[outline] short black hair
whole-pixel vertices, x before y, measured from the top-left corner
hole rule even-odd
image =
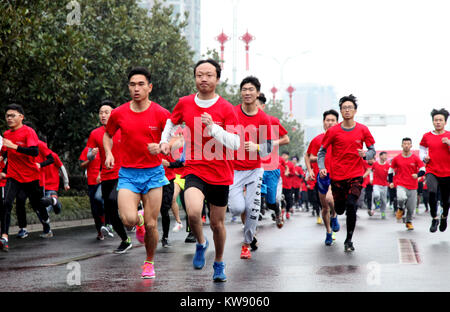
[[[437,115],[443,115],[445,119],[446,123],[447,122],[449,114],[449,112],[445,109],[443,108],[439,110],[435,109],[433,109],[431,113],[432,118],[434,121],[434,117]]]
[[[207,60],[202,60],[198,61],[194,68],[194,78],[196,75],[196,69],[201,65],[205,63],[208,63],[212,65],[216,68],[217,78],[219,79],[221,76],[221,67],[219,63],[213,59],[205,59]]]
[[[151,83],[151,75],[148,69],[144,67],[135,67],[129,72],[128,77],[128,81],[135,75],[144,75],[149,83]]]
[[[264,94],[265,93],[260,93],[260,94],[257,99],[262,103],[265,104],[267,100]]]
[[[341,110],[341,108],[343,103],[347,102],[348,101],[352,102],[354,105],[354,106],[356,110],[358,105],[357,102],[357,98],[352,94],[350,94],[350,95],[342,97],[339,101],[339,106]]]
[[[24,112],[23,107],[21,105],[13,103],[14,104],[9,104],[5,109],[5,113],[9,110],[14,110],[18,112],[23,115],[25,115]]]
[[[241,91],[244,85],[249,83],[255,86],[258,92],[259,92],[261,88],[261,84],[258,78],[257,78],[253,76],[249,76],[245,78],[241,81],[240,88]]]
[[[103,100],[100,105],[99,107],[99,111],[101,107],[105,105],[107,105],[113,108],[113,109],[117,107],[116,106],[114,102],[112,100],[106,99],[107,100]]]
[[[288,151],[284,151],[283,150],[282,155],[284,154],[289,155],[289,152]]]
[[[379,156],[381,156],[388,153],[384,151],[383,151],[379,153]]]
[[[402,139],[402,143],[405,141],[410,141],[412,144],[412,139],[408,137],[406,137]]]
[[[328,115],[333,115],[335,116],[337,121],[339,120],[339,114],[336,110],[332,109],[329,110],[324,112],[323,115],[323,120],[325,120]]]

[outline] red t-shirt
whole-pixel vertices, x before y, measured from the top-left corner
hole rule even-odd
[[[113,110],[106,126],[106,130],[112,137],[120,128],[121,132],[121,151],[120,149],[121,166],[127,168],[153,168],[161,165],[162,154],[153,155],[148,151],[148,143],[155,143],[159,144],[161,140],[161,135],[164,129],[166,122],[170,115],[170,112],[153,101],[147,110],[138,113],[131,110],[130,105],[130,101]]]
[[[301,166],[295,166],[295,176],[293,177],[292,186],[292,187],[297,189],[300,188],[302,179],[298,176],[300,175],[304,176],[304,172]]]
[[[420,168],[425,166],[423,162],[414,154],[409,157],[403,157],[401,153],[392,160],[391,166],[395,172],[396,181],[397,186],[402,186],[409,190],[413,190],[418,188],[418,180],[413,178],[412,175],[418,173]]]
[[[445,131],[445,133],[438,135],[429,132],[424,135],[419,145],[428,148],[428,153],[430,160],[426,165],[427,173],[431,173],[438,177],[450,177],[450,146],[442,142],[442,138],[446,137],[450,139],[450,131]]]
[[[87,181],[88,185],[97,185],[97,178],[100,172],[101,162],[99,153],[97,153],[95,158],[93,159],[95,160],[89,161],[89,162],[86,168],[87,172]],[[88,160],[87,157],[88,152],[89,148],[85,147],[81,154],[79,159],[84,162]]]
[[[378,162],[375,162],[372,167],[373,177],[373,185],[387,186],[389,185],[388,178],[388,173],[390,166],[388,162],[384,162],[386,163],[382,165]]]
[[[22,153],[18,153],[16,150],[10,149],[3,146],[2,151],[7,151],[8,164],[7,171],[7,178],[12,178],[21,183],[26,183],[39,180],[39,170],[36,164],[36,158]],[[13,143],[22,147],[29,147],[38,146],[38,137],[33,129],[25,125],[22,126],[22,127],[14,131],[10,130],[5,131],[3,135],[4,139],[8,139]]]
[[[318,153],[322,145],[322,142],[325,135],[325,133],[322,133],[315,137],[310,143],[308,147],[307,153],[312,155],[317,156]],[[325,166],[329,174],[331,171],[331,162],[332,146],[327,147],[327,153],[325,159]],[[317,176],[320,170],[319,171],[318,163],[316,162],[311,162],[311,166],[315,175],[315,179]]]
[[[193,174],[197,176],[207,183],[215,185],[229,185],[233,184],[234,174],[233,164],[231,159],[234,157],[234,151],[227,150],[220,142],[205,133],[205,126],[201,121],[201,115],[206,112],[212,116],[214,123],[222,127],[226,130],[227,125],[236,128],[238,121],[233,105],[221,97],[218,100],[215,104],[207,108],[202,108],[195,103],[195,94],[180,98],[172,113],[171,120],[175,125],[185,122],[186,128],[189,130],[185,137],[186,143],[186,161],[183,176]]]
[[[256,115],[250,116],[245,114],[242,109],[242,104],[234,107],[235,112],[238,119],[240,138],[240,146],[239,150],[235,152],[235,159],[233,162],[234,170],[252,170],[257,168],[261,168],[261,158],[258,152],[252,152],[252,153],[245,151],[245,142],[250,141],[257,144],[261,144],[271,139],[271,123],[268,115],[259,109]]]
[[[105,133],[105,128],[106,127],[102,126],[93,130],[90,135],[87,144],[87,148],[99,148],[100,159],[101,167],[101,180],[104,181],[118,179],[118,173],[120,169],[121,165],[121,155],[120,151],[121,147],[121,132],[122,131],[118,130],[113,137],[113,142],[112,153],[114,157],[115,161],[114,167],[111,169],[107,169],[104,164],[105,164],[106,156],[103,144],[103,137]]]
[[[49,149],[47,144],[39,139],[38,144],[39,154],[35,159],[37,163],[41,163],[47,160],[48,155],[52,154],[53,156],[53,152]],[[45,178],[46,178],[45,173],[45,168],[52,165],[52,164],[47,166],[40,169],[39,181],[40,186],[42,187],[46,186],[44,184],[46,183]]]
[[[276,170],[280,164],[277,160],[279,156],[279,146],[275,146],[270,154],[266,156],[261,159],[262,166],[264,170],[269,171]],[[268,115],[271,123],[271,132],[272,140],[277,140],[284,136],[288,134],[287,130],[282,126],[278,118],[274,117],[275,116]]]
[[[6,185],[7,180],[5,177],[4,179],[0,179],[0,187],[5,187]],[[3,168],[4,169],[6,165],[4,161],[0,161],[0,172],[3,172]]]
[[[284,189],[291,189],[293,186],[293,179],[295,175],[295,168],[294,164],[290,161],[288,161],[287,160],[286,165],[289,171],[289,173],[290,174],[286,175],[284,170],[280,172],[282,173],[281,174],[283,186]]]
[[[279,161],[278,164],[278,168],[280,171],[280,175],[283,175],[286,169],[286,162],[284,160],[281,156],[278,156]]]
[[[364,178],[362,186],[363,188],[368,187],[366,186],[370,184],[370,173]],[[372,168],[372,165],[370,165],[366,162],[368,161],[365,161],[363,162],[364,166],[364,173],[368,170],[366,169]]]
[[[59,190],[60,178],[59,173],[60,169],[63,165],[59,157],[56,153],[52,152],[52,155],[55,161],[54,163],[48,166],[45,167],[40,170],[44,172],[45,180],[45,190],[48,191],[57,191]]]
[[[366,126],[356,122],[355,127],[349,131],[345,131],[341,126],[342,122],[332,127],[326,132],[321,145],[325,148],[332,146],[332,150],[331,153],[332,157],[331,161],[332,171],[330,174],[331,179],[337,181],[355,178],[363,176],[364,172],[363,164],[364,160],[359,156],[357,149],[363,149],[364,142],[367,148],[374,145],[375,141],[369,130]]]

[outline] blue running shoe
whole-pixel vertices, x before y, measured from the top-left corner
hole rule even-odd
[[[213,278],[214,282],[225,282],[227,279],[225,274],[224,273],[225,263],[223,262],[214,262],[213,267],[214,271]]]
[[[196,244],[196,251],[193,260],[193,265],[195,269],[201,269],[204,267],[205,263],[205,253],[209,245],[209,243],[207,239],[206,241],[206,245],[204,248],[202,244]]]
[[[332,245],[333,241],[332,233],[326,233],[326,236],[325,245],[330,246]]]
[[[340,224],[339,226],[338,218],[337,217],[333,218],[331,216],[331,227],[333,232],[338,232],[340,229]]]
[[[18,233],[17,236],[17,237],[22,239],[28,237],[29,233],[25,228],[21,228]]]

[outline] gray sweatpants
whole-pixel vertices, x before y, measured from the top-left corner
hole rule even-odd
[[[244,229],[244,243],[249,244],[251,243],[255,234],[259,216],[261,204],[261,191],[262,179],[264,171],[261,167],[256,169],[245,171],[234,171],[234,183],[230,186],[229,193],[228,208],[233,216],[240,216],[245,210],[246,214],[246,217]]]
[[[417,199],[417,189],[409,190],[402,186],[397,186],[397,197],[398,207],[405,210],[405,206],[406,208],[406,222],[411,222],[413,217],[414,211],[416,207]]]
[[[380,201],[380,211],[385,213],[387,201],[387,192],[388,186],[374,185],[373,188],[373,200],[374,206],[376,201]]]

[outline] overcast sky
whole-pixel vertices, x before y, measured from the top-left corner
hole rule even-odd
[[[353,93],[359,100],[358,114],[406,114],[407,126],[370,127],[377,143],[377,149],[399,149],[403,137],[408,136],[413,139],[413,147],[417,148],[423,134],[432,129],[430,113],[433,108],[450,108],[450,2],[434,0],[423,1],[409,0],[307,0],[238,0],[237,31],[239,38],[248,30],[256,39],[250,44],[250,71],[245,71],[245,44],[237,40],[237,84],[248,74],[256,75],[261,81],[266,95],[271,95],[270,88],[275,85],[279,90],[281,75],[284,83],[283,91],[289,84],[308,83],[334,87],[338,98]],[[220,51],[220,45],[215,39],[223,30],[230,38],[233,33],[233,0],[202,0],[202,54],[209,48]],[[231,38],[225,45],[225,67],[223,76],[233,82],[233,42]],[[284,70],[278,65],[286,61]]]

